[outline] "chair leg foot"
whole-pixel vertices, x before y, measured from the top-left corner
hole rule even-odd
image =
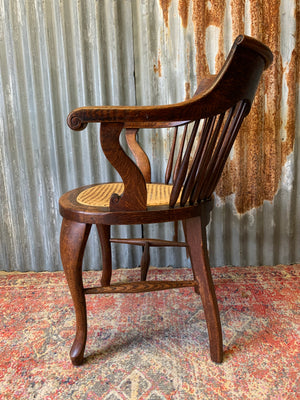
[[[198,289],[203,305],[208,331],[210,346],[210,353],[212,361],[217,363],[221,363],[223,359],[223,355],[222,332],[219,311],[213,282],[210,269],[206,243],[206,231],[205,227],[201,222],[201,217],[197,217],[186,220],[185,229],[186,240],[189,246],[190,255],[195,279],[198,284]]]
[[[87,329],[85,328],[80,328],[76,333],[76,335],[72,346],[70,352],[70,358],[73,365],[78,366],[82,365],[83,364],[84,356],[85,344],[86,346]]]
[[[74,221],[63,219],[61,230],[60,243],[60,248],[61,258],[65,274],[73,301],[76,318],[76,336],[70,352],[70,356],[71,360],[74,365],[81,365],[83,361],[85,347],[87,335],[87,324],[86,305],[82,277],[82,260],[86,243],[90,232],[91,225],[79,223]]]

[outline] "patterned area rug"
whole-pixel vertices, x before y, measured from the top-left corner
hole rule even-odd
[[[89,326],[85,365],[73,368],[68,355],[74,333],[74,316],[71,300],[63,273],[0,274],[1,291],[0,356],[0,399],[91,399],[115,400],[216,399],[299,399],[299,265],[288,266],[236,268],[232,267],[214,268],[213,273],[223,326],[225,359],[221,365],[214,364],[209,357],[207,333],[200,298],[189,288],[143,294],[89,295],[87,302]],[[150,276],[154,278],[175,279],[191,278],[190,269],[150,269]],[[131,280],[140,275],[138,270],[116,270],[115,280]],[[86,284],[99,284],[100,273],[87,271],[84,275]]]

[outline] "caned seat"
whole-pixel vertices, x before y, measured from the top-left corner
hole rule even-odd
[[[238,36],[223,66],[217,75],[204,77],[192,98],[177,104],[151,107],[99,106],[77,108],[68,115],[68,126],[74,130],[82,130],[90,123],[100,123],[100,142],[107,159],[120,175],[122,182],[97,183],[72,190],[62,195],[59,202],[60,212],[63,217],[60,242],[61,259],[72,297],[76,316],[76,335],[70,354],[73,365],[79,365],[83,362],[87,335],[86,295],[106,293],[129,293],[187,287],[192,287],[201,297],[208,330],[211,360],[220,363],[223,357],[222,332],[218,306],[209,264],[206,241],[206,227],[213,204],[213,194],[243,120],[248,115],[262,72],[272,63],[272,53],[266,46],[254,39],[246,36]],[[192,279],[185,281],[146,281],[150,246],[175,246],[186,247],[190,256],[193,274]],[[167,128],[173,129],[174,133],[164,182],[151,183],[151,161],[135,139],[141,127],[145,135],[148,129]],[[111,284],[112,269],[111,242],[123,242],[144,247],[141,281]],[[163,223],[170,221],[182,221],[186,242],[169,241],[152,238],[111,238],[110,225]],[[100,239],[103,267],[100,287],[84,287],[82,279],[82,259],[92,224],[96,225]],[[120,144],[120,136],[123,132],[135,160],[131,159]]]
[[[121,182],[117,182],[115,183],[108,183],[104,184],[94,185],[80,192],[76,199],[78,203],[88,206],[105,207],[109,209],[110,199],[113,194],[117,194],[119,197],[124,191],[124,184]],[[171,191],[173,186],[171,185],[151,183],[152,184],[146,184],[147,194],[147,201],[146,203],[147,207],[156,206],[168,205],[170,200]]]

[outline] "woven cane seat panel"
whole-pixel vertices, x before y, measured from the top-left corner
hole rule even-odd
[[[81,192],[77,197],[77,202],[84,205],[88,206],[105,207],[109,207],[111,195],[115,193],[119,195],[123,194],[124,188],[124,183],[108,183],[94,186]],[[169,205],[170,195],[173,187],[172,185],[158,184],[146,184],[147,188],[147,206]]]

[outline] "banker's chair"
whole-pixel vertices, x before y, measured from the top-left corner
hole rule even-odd
[[[249,112],[262,72],[272,63],[272,53],[266,46],[254,39],[246,36],[239,36],[235,41],[224,65],[216,76],[210,76],[202,80],[193,98],[177,104],[151,107],[126,107],[120,106],[84,107],[73,110],[66,121],[72,130],[82,130],[90,123],[100,123],[100,140],[103,151],[109,161],[121,176],[122,182],[95,184],[72,190],[61,197],[59,203],[62,222],[60,244],[61,258],[73,301],[76,315],[76,335],[70,354],[73,365],[82,365],[87,335],[86,295],[100,293],[133,293],[185,287],[192,287],[201,296],[208,330],[211,359],[218,363],[222,362],[223,353],[222,334],[219,312],[209,264],[206,241],[206,226],[209,221],[213,193],[242,122]],[[142,245],[145,249],[142,264],[142,280],[137,282],[111,284],[112,271],[110,225],[162,223],[169,221],[182,221],[186,242],[182,243],[162,241],[158,239],[122,239],[128,243]],[[149,246],[175,245],[187,247],[191,259],[193,279],[186,281],[164,281],[146,280],[148,265],[147,259]],[[134,138],[139,128],[174,128],[174,139],[171,148],[165,183],[151,183],[149,160]],[[82,274],[82,259],[92,223],[96,225],[100,239],[103,264],[101,287],[83,287]],[[123,130],[130,148],[135,158],[136,163],[127,155],[118,141]],[[168,184],[172,175],[174,183]],[[176,143],[180,137],[179,150]]]

